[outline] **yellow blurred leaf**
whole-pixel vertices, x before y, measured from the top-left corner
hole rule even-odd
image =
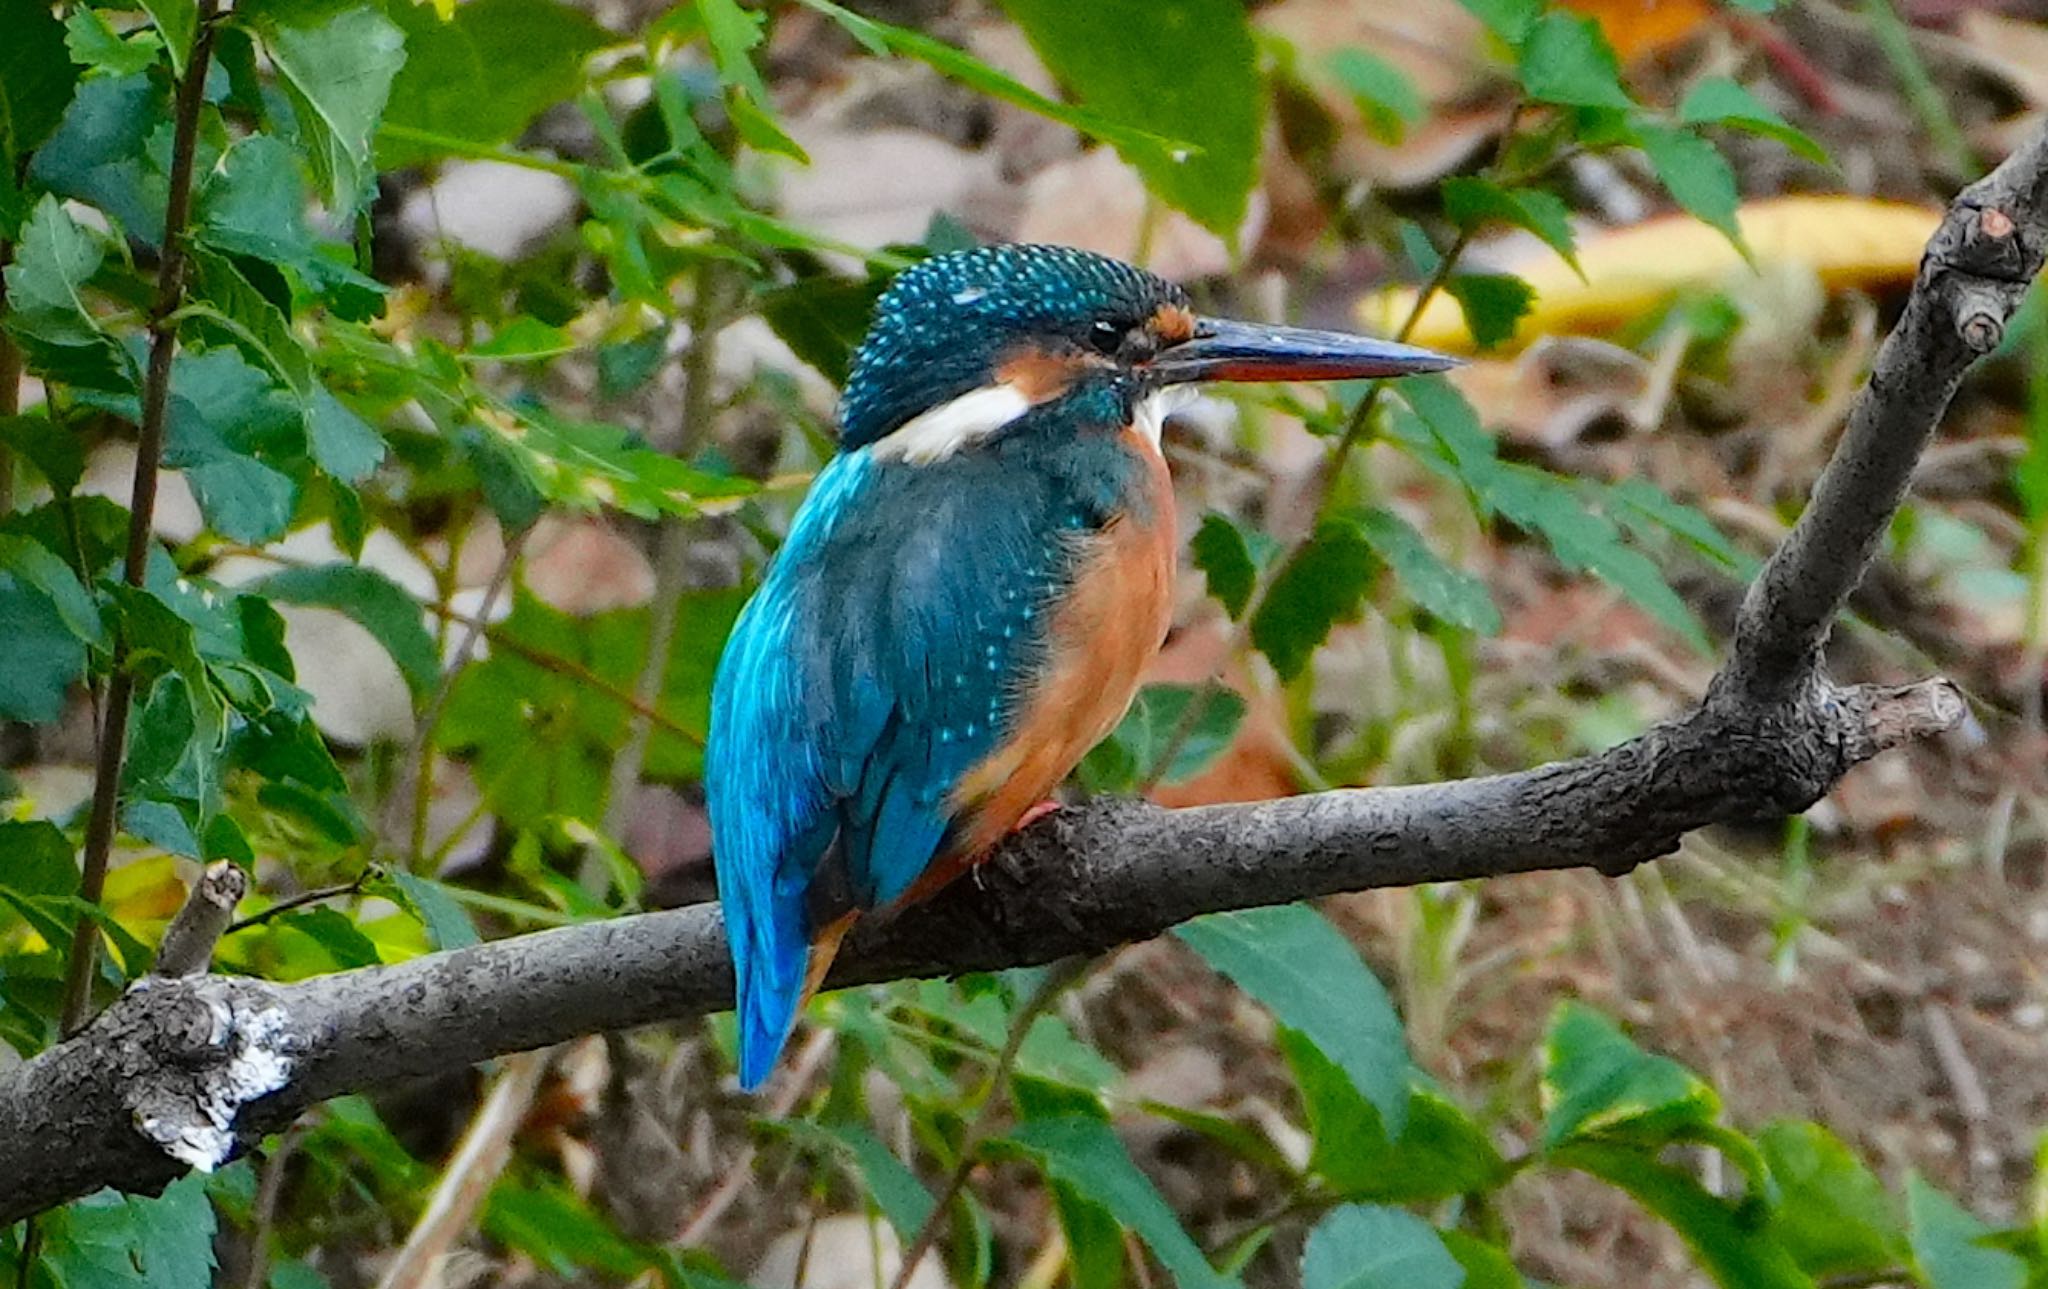
[[[1488,267],[1521,275],[1535,289],[1535,301],[1507,347],[1519,347],[1544,334],[1600,332],[1644,315],[1680,289],[1712,286],[1750,271],[1722,234],[1687,215],[1668,215],[1582,239],[1580,246],[1583,282],[1547,248],[1534,247],[1525,262]],[[1758,263],[1791,263],[1809,269],[1831,289],[1861,288],[1909,282],[1942,213],[1936,208],[1851,197],[1801,196],[1746,202],[1736,217]],[[1410,339],[1424,346],[1470,351],[1474,345],[1456,301],[1441,293],[1425,309]],[[1403,287],[1369,296],[1358,307],[1366,327],[1387,334],[1409,315],[1416,291]]]
[[[168,854],[155,853],[120,864],[108,872],[102,901],[115,919],[132,933],[150,923],[167,921],[176,914],[186,898],[186,882],[180,877],[178,861]]]

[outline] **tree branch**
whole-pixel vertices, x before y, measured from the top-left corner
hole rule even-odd
[[[1807,808],[1853,767],[1886,749],[1960,725],[1968,714],[1957,689],[1941,679],[1901,687],[1837,686],[1817,662],[1831,620],[1861,575],[1963,371],[1999,334],[2048,247],[2048,132],[1959,197],[1931,243],[1906,314],[1885,347],[1806,513],[1747,597],[1731,659],[1696,711],[1595,756],[1497,776],[1432,785],[1335,791],[1251,805],[1166,810],[1133,801],[1100,801],[1052,815],[1005,844],[979,874],[893,921],[865,926],[841,957],[833,986],[1042,963],[1147,937],[1198,914],[1359,890],[1589,865],[1612,875],[1672,850],[1690,829],[1784,815]],[[192,1166],[211,1167],[330,1096],[595,1032],[696,1015],[730,1005],[732,984],[718,909],[709,905],[562,928],[286,985],[214,976],[141,981],[87,1028],[0,1080],[0,1224],[106,1185],[152,1192]]]

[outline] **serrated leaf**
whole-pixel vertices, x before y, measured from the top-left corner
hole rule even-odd
[[[178,354],[173,372],[166,431],[165,465],[184,471],[209,526],[226,537],[254,545],[281,535],[291,521],[299,484],[279,467],[304,452],[303,419],[297,406],[276,388],[269,377],[230,349],[214,349],[201,354]]]
[[[1633,1145],[1586,1140],[1556,1150],[1551,1157],[1556,1166],[1578,1169],[1620,1188],[1679,1234],[1706,1270],[1725,1289],[1814,1289],[1814,1281],[1798,1268],[1784,1247],[1773,1238],[1748,1203],[1727,1201],[1707,1191],[1687,1170],[1658,1161],[1653,1152]]]
[[[1625,511],[1621,517],[1626,521],[1627,512],[1633,512],[1680,538],[1696,550],[1727,569],[1745,573],[1752,571],[1756,563],[1724,536],[1707,515],[1668,496],[1656,484],[1635,476],[1609,488],[1607,495]]]
[[[374,569],[355,564],[330,564],[321,566],[286,569],[249,585],[248,590],[281,602],[332,608],[354,619],[377,639],[400,669],[417,700],[431,690],[439,674],[439,654],[424,624],[421,604],[389,578]]]
[[[153,31],[141,30],[124,37],[113,30],[98,10],[80,6],[65,19],[65,44],[72,61],[82,67],[120,76],[138,74],[153,66],[163,45],[162,39]]]
[[[2028,1283],[2026,1265],[2016,1255],[1985,1243],[1991,1230],[1914,1171],[1907,1176],[1906,1195],[1912,1253],[1928,1289],[2020,1289]]]
[[[1399,1136],[1405,1123],[1411,1066],[1400,1021],[1384,989],[1350,943],[1322,915],[1306,905],[1287,905],[1204,916],[1177,928],[1174,935],[1264,1006],[1284,1025],[1303,1034],[1348,1075],[1359,1093],[1373,1105],[1390,1135]]]
[[[1403,519],[1384,508],[1372,508],[1360,516],[1360,528],[1367,541],[1395,575],[1410,599],[1433,615],[1465,630],[1487,635],[1498,633],[1502,622],[1484,581],[1442,562],[1419,532]]]
[[[47,596],[6,573],[0,573],[0,640],[6,640],[6,666],[0,666],[0,719],[39,723],[54,721],[61,715],[70,686],[83,677],[87,661],[87,649]]]
[[[1811,1122],[1782,1121],[1766,1126],[1756,1139],[1779,1195],[1770,1215],[1770,1230],[1802,1268],[1814,1277],[1835,1278],[1880,1271],[1900,1265],[1908,1251],[1893,1199],[1861,1160],[1826,1128]]]
[[[1186,146],[1171,152],[1119,144],[1119,150],[1160,198],[1227,240],[1234,240],[1257,176],[1264,101],[1247,14],[1239,0],[1184,0],[1164,7],[1151,0],[1003,0],[1003,9],[1019,25],[1052,74],[1082,102],[1106,117],[1148,132],[1180,137]],[[1145,33],[1141,52],[1131,45],[1130,34]]]
[[[112,217],[129,236],[155,247],[161,242],[169,183],[161,160],[150,152],[150,139],[160,129],[167,129],[169,106],[166,90],[150,75],[139,73],[128,76],[95,76],[79,86],[57,129],[35,153],[30,176],[54,193],[89,203]]]
[[[1237,1283],[1216,1271],[1185,1231],[1149,1179],[1138,1169],[1108,1125],[1094,1118],[1070,1116],[1028,1120],[1003,1141],[1034,1157],[1051,1178],[1070,1187],[1082,1197],[1108,1211],[1122,1225],[1137,1235],[1183,1289],[1220,1289]]]
[[[137,387],[135,370],[130,355],[103,330],[84,300],[85,285],[99,269],[106,251],[98,236],[79,226],[55,196],[46,196],[36,205],[22,231],[14,259],[4,270],[7,301],[6,323],[32,364],[40,373],[84,388],[130,393]]]
[[[66,56],[65,30],[48,5],[35,0],[0,0],[0,31],[7,33],[0,45],[0,161],[11,177],[20,160],[41,145],[60,121],[78,77],[78,70]]]
[[[1679,120],[1686,125],[1719,125],[1742,130],[1777,140],[1799,155],[1818,164],[1831,165],[1830,159],[1824,148],[1760,101],[1738,82],[1725,77],[1708,77],[1698,81],[1687,94],[1679,109]]]
[[[174,76],[183,78],[198,25],[196,0],[137,0],[162,37]]]
[[[1500,221],[1527,230],[1549,245],[1584,280],[1578,261],[1570,211],[1562,199],[1549,191],[1533,188],[1508,188],[1477,177],[1456,176],[1442,181],[1441,192],[1446,215],[1462,229],[1473,230],[1490,221]]]
[[[63,623],[79,640],[96,648],[108,648],[110,641],[91,593],[82,585],[69,565],[48,548],[28,538],[0,533],[0,573],[10,574],[19,582],[41,593],[48,599]]]
[[[1672,198],[1685,210],[1722,233],[1747,257],[1749,253],[1737,220],[1740,193],[1732,170],[1713,144],[1688,129],[1646,123],[1637,125],[1631,134]]]
[[[1192,562],[1205,574],[1209,594],[1218,600],[1233,620],[1242,615],[1254,590],[1258,570],[1245,535],[1227,516],[1214,512],[1205,515],[1191,543]]]
[[[306,412],[306,425],[308,448],[316,464],[329,475],[345,483],[357,483],[370,475],[382,461],[386,450],[384,441],[377,431],[325,388],[320,386],[314,390]]]
[[[378,160],[385,168],[413,164],[460,149],[460,144],[498,144],[516,137],[542,110],[573,97],[583,83],[583,68],[590,55],[611,41],[606,31],[578,10],[548,0],[473,0],[456,8],[453,19],[444,22],[425,6],[397,5],[392,12],[406,34],[407,62],[393,85],[384,123],[391,128],[377,140]]]
[[[338,212],[355,212],[365,199],[372,177],[371,140],[401,66],[407,62],[406,35],[382,11],[368,5],[347,5],[326,0],[261,0],[241,10],[240,17],[260,36],[292,100],[324,202]],[[394,12],[419,12],[411,6],[399,5]]]
[[[1406,1211],[1378,1205],[1347,1204],[1331,1210],[1311,1231],[1303,1247],[1300,1271],[1301,1289],[1462,1289],[1466,1274],[1434,1227]]]
[[[158,1197],[125,1196],[108,1188],[72,1203],[46,1226],[45,1260],[62,1284],[100,1289],[192,1289],[212,1283],[215,1264],[212,1246],[217,1221],[206,1191],[206,1177],[195,1173],[175,1181]]]
[[[84,447],[79,436],[42,414],[0,417],[0,442],[38,470],[56,494],[67,497],[82,479],[85,463]]]
[[[1628,110],[1633,104],[1621,85],[1618,60],[1596,21],[1589,17],[1554,11],[1544,15],[1531,26],[1519,49],[1519,78],[1525,92],[1536,100],[1563,105]]]
[[[1335,522],[1322,525],[1277,574],[1251,621],[1251,642],[1270,659],[1283,681],[1298,676],[1337,623],[1357,619],[1378,564],[1367,541],[1354,524]]]
[[[1476,347],[1483,352],[1514,338],[1522,318],[1530,312],[1534,297],[1533,289],[1520,277],[1509,274],[1486,274],[1456,273],[1445,282],[1444,288],[1459,304]]]
[[[756,103],[767,100],[767,90],[751,59],[751,51],[762,42],[763,15],[742,8],[733,0],[696,0],[696,8],[702,20],[720,79],[751,96]]]
[[[1712,1123],[1719,1113],[1719,1099],[1713,1089],[1676,1061],[1645,1052],[1633,1043],[1610,1020],[1582,1004],[1566,1000],[1556,1009],[1545,1037],[1543,1087],[1546,1116],[1544,1142],[1551,1148],[1574,1138],[1599,1135],[1622,1136],[1633,1142],[1661,1145],[1682,1127]]]
[[[1358,106],[1369,131],[1382,142],[1395,143],[1401,139],[1407,126],[1418,124],[1426,118],[1426,107],[1414,84],[1402,70],[1362,48],[1348,47],[1332,53],[1327,63],[1331,75],[1351,96]]]

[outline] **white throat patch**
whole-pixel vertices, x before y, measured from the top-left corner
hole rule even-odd
[[[911,464],[924,465],[943,461],[969,445],[991,435],[1017,419],[1033,406],[1032,401],[1014,385],[1003,383],[975,389],[917,415],[875,443],[872,451],[877,458],[898,459]]]
[[[1190,384],[1176,384],[1161,387],[1146,394],[1137,405],[1133,419],[1134,429],[1156,447],[1160,442],[1165,422],[1175,413],[1195,403],[1201,397],[1199,388]]]

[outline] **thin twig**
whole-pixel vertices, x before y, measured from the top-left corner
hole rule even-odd
[[[368,868],[349,882],[305,891],[281,900],[228,926],[223,934],[224,938],[265,923],[286,912],[318,902],[359,893],[375,870]]]
[[[22,355],[10,336],[0,329],[0,418],[15,416],[20,410],[20,389],[23,372]],[[13,466],[12,455],[5,441],[0,441],[0,516],[11,512],[13,505]],[[0,320],[5,320],[7,291],[4,275],[4,268],[12,262],[14,248],[12,243],[0,238]]]
[[[787,1117],[836,1046],[836,1032],[822,1028],[816,1030],[777,1076],[774,1088],[767,1096],[761,1114],[764,1119],[775,1120]],[[698,1244],[749,1183],[755,1181],[753,1167],[760,1148],[750,1140],[713,1190],[682,1225],[674,1243],[688,1248]]]
[[[205,869],[162,938],[152,969],[153,975],[178,976],[198,974],[207,970],[215,947],[231,923],[235,907],[249,890],[248,874],[230,861],[215,861]]]
[[[243,1289],[263,1289],[267,1281],[270,1236],[281,1200],[288,1164],[298,1145],[301,1135],[297,1130],[280,1135],[277,1146],[264,1161],[253,1206],[251,1231],[248,1243],[248,1264],[243,1281]]]
[[[963,1133],[958,1159],[928,1216],[905,1251],[890,1289],[907,1289],[918,1264],[934,1244],[952,1206],[979,1162],[978,1153],[1000,1105],[1022,1046],[1032,1026],[1066,987],[1083,978],[1095,959],[1073,957],[1052,965],[1013,1017],[977,1111]]]
[[[198,0],[197,28],[185,75],[177,88],[173,144],[156,300],[150,315],[150,341],[132,489],[124,577],[129,587],[143,588],[153,536],[153,519],[177,337],[176,315],[183,302],[187,261],[185,241],[191,200],[196,146],[220,0]],[[100,901],[117,824],[120,782],[134,693],[134,677],[128,666],[131,644],[123,630],[116,636],[97,744],[94,790],[82,852],[81,899],[90,906]],[[91,914],[82,913],[75,926],[66,975],[61,1032],[75,1033],[87,1018],[100,938]]]

